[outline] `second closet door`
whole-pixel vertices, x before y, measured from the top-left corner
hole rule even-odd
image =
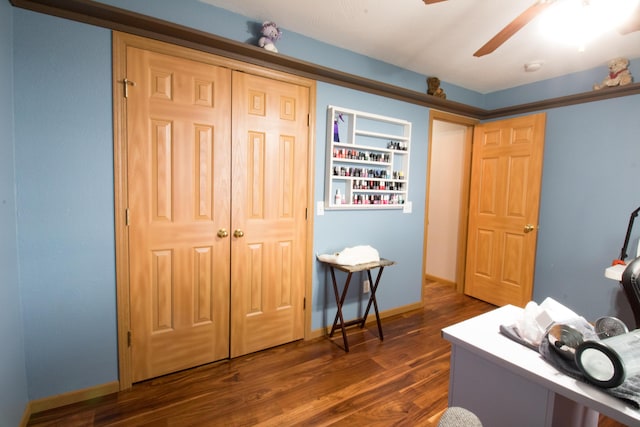
[[[298,85],[234,71],[233,76],[232,212],[231,331],[231,357],[237,356],[303,338],[304,332],[304,305],[306,234],[309,90]]]

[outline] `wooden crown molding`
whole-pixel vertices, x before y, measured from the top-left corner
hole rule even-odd
[[[163,41],[211,53],[221,56],[353,89],[362,91],[480,120],[492,119],[536,111],[636,94],[640,94],[640,83],[571,95],[491,110],[484,109],[433,96],[340,71],[278,53],[272,53],[256,46],[238,42],[209,33],[126,10],[88,0],[9,0],[13,6],[50,15]]]

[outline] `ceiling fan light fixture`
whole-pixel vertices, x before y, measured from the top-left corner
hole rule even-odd
[[[540,29],[544,36],[552,41],[578,47],[581,52],[588,43],[604,33],[620,26],[629,16],[638,4],[639,0],[563,0],[556,1],[554,7],[548,8],[540,18]]]

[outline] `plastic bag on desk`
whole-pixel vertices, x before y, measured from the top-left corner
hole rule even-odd
[[[554,323],[559,323],[580,317],[578,314],[553,299],[548,297],[539,306],[535,301],[530,301],[525,307],[523,316],[516,320],[515,326],[518,333],[523,340],[535,346],[539,346],[546,333],[549,326]]]

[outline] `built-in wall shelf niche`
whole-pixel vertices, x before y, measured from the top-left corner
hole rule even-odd
[[[411,123],[405,120],[333,106],[329,106],[327,120],[327,169],[325,179],[325,209],[402,209],[408,197]]]

